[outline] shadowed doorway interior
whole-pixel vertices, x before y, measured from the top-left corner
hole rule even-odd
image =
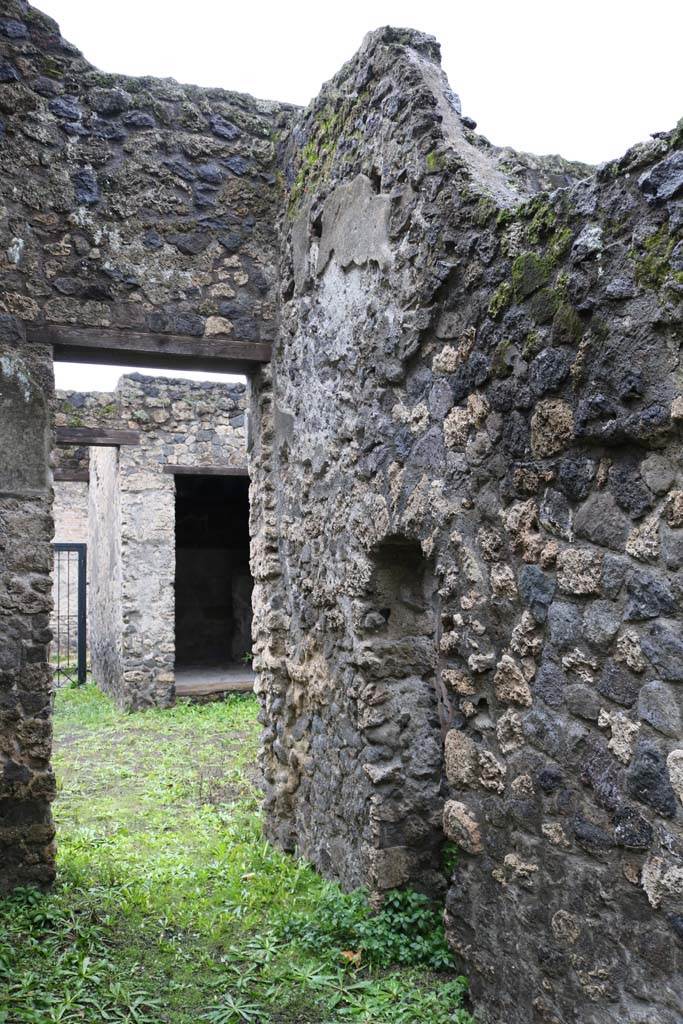
[[[175,593],[176,651],[176,689],[180,696],[186,688],[223,691],[231,681],[238,685],[251,680],[251,601],[252,581],[249,564],[249,509],[247,476],[176,476],[176,570]]]

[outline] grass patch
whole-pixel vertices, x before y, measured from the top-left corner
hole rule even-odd
[[[411,893],[393,894],[380,914],[373,915],[362,893],[345,894],[293,857],[283,855],[263,840],[254,762],[258,744],[257,703],[251,695],[202,706],[181,705],[169,711],[122,714],[93,686],[58,692],[55,722],[55,762],[60,793],[55,808],[59,843],[59,882],[51,894],[25,889],[0,902],[0,1024],[266,1024],[341,1024],[348,1021],[387,1024],[472,1024],[462,1005],[467,983],[452,973],[439,918],[423,898]]]

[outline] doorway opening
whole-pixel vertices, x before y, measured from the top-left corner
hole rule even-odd
[[[249,519],[248,478],[244,476],[209,476],[192,474],[176,476],[175,544],[176,548],[175,596],[176,694],[180,696],[208,696],[243,687],[254,680],[251,665],[251,603],[252,581],[249,563]]]

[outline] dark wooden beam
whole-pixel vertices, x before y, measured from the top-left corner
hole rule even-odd
[[[191,370],[241,374],[254,373],[261,365],[270,361],[272,347],[270,343],[247,342],[225,337],[208,339],[181,335],[146,333],[105,328],[82,328],[33,322],[27,324],[27,339],[31,342],[52,345],[56,361],[144,367],[152,369]]]
[[[89,483],[90,475],[88,470],[55,469],[54,474],[54,482],[84,482]]]
[[[233,476],[248,477],[248,471],[247,467],[221,466],[214,465],[206,466],[199,465],[193,466],[167,464],[163,466],[163,473],[174,475],[213,476]]]
[[[73,445],[88,446],[108,446],[139,445],[140,441],[139,432],[131,430],[83,427],[71,427],[57,426],[56,431],[56,442],[58,446],[69,446]]]

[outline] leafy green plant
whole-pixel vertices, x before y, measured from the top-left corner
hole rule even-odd
[[[243,999],[227,993],[223,998],[220,1004],[206,1012],[201,1017],[211,1024],[249,1024],[249,1022],[260,1022],[263,1018],[263,1012],[262,1008]]]
[[[452,967],[452,957],[446,942],[441,918],[423,894],[407,890],[389,892],[378,912],[373,912],[362,889],[347,895],[335,890],[329,892],[313,915],[303,914],[292,918],[284,925],[283,936],[287,941],[298,941],[306,948],[336,950],[341,958],[344,951],[359,954],[358,962],[372,967],[387,967],[395,965],[422,966],[435,970],[447,970]]]
[[[451,877],[457,866],[460,858],[460,850],[456,843],[450,842],[445,842],[442,848],[441,859],[441,864],[442,872],[447,879]]]
[[[423,894],[409,891],[394,891],[387,896],[379,913],[364,923],[360,935],[362,948],[370,962],[379,966],[388,966],[394,964],[429,967],[433,970],[447,970],[452,968],[452,955],[446,943],[441,917]]]

